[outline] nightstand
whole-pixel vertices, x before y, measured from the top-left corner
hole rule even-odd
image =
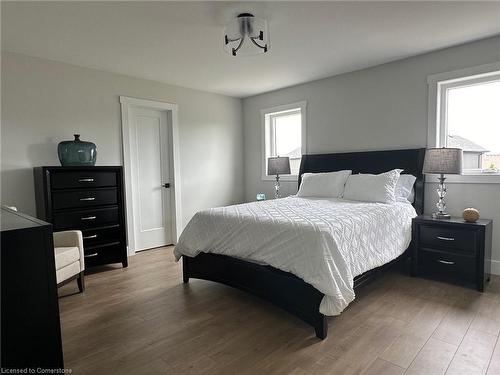
[[[491,268],[492,220],[481,219],[474,223],[465,222],[462,218],[453,218],[445,220],[434,219],[428,215],[422,215],[413,219],[412,230],[413,242],[412,275],[426,275],[449,279],[465,283],[474,284],[478,291],[484,291],[485,282],[489,281]]]

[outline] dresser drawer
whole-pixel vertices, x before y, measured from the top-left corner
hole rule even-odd
[[[422,273],[430,273],[441,276],[447,276],[471,282],[475,282],[476,270],[475,257],[446,253],[447,252],[428,251],[420,249],[418,257],[418,266]]]
[[[122,244],[117,243],[110,246],[105,246],[89,249],[85,249],[84,257],[85,263],[86,268],[104,264],[114,263],[118,263],[123,261],[123,248]]]
[[[84,187],[106,187],[117,186],[117,176],[116,172],[110,171],[94,171],[90,170],[88,171],[54,172],[51,173],[51,184],[53,189],[81,188]]]
[[[92,229],[87,229],[82,231],[84,244],[85,247],[98,245],[100,244],[109,243],[113,242],[120,241],[122,229],[119,225],[113,225],[104,227]]]
[[[75,190],[55,191],[52,195],[53,205],[53,209],[82,208],[100,205],[113,205],[117,204],[117,188],[105,188],[103,189]]]
[[[475,242],[475,232],[470,230],[462,229],[461,230],[447,227],[421,225],[420,228],[420,235],[419,239],[421,246],[441,249],[451,250],[451,252],[474,254],[476,245]]]
[[[54,230],[59,230],[73,228],[83,229],[95,227],[106,224],[117,224],[119,219],[118,207],[111,207],[109,208],[104,208],[89,210],[82,210],[58,213],[54,213]]]

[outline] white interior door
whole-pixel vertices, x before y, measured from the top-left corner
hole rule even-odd
[[[130,114],[131,135],[133,139],[131,152],[133,181],[134,230],[136,251],[172,244],[171,202],[169,155],[169,138],[167,112],[153,109],[133,107]]]

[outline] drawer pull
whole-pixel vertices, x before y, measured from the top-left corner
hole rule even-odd
[[[437,239],[447,241],[454,241],[455,239],[456,238],[448,237],[437,236]]]
[[[94,253],[92,254],[84,255],[85,258],[94,257],[98,255],[98,253]]]
[[[83,239],[92,239],[97,238],[97,234],[93,234],[95,235],[83,236]]]
[[[440,260],[438,260],[438,262],[444,264],[449,265],[453,265],[456,263],[452,261]]]
[[[80,178],[82,179],[78,179],[78,182],[94,182],[94,178]]]
[[[89,216],[85,217],[82,217],[81,220],[95,220],[96,218],[96,216]]]
[[[95,197],[87,197],[85,198],[81,198],[78,200],[83,201],[94,201],[95,199]]]

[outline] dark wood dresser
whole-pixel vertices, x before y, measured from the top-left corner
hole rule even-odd
[[[37,216],[41,219],[52,223],[55,231],[78,229],[82,231],[84,241],[85,263],[86,268],[106,264],[122,262],[123,267],[127,267],[126,224],[126,216],[124,199],[123,172],[121,166],[105,166],[101,167],[34,167],[35,188],[37,209]]]
[[[1,361],[2,373],[7,369],[64,368],[61,335],[52,231],[52,225],[42,221],[2,207],[1,212],[1,328]]]
[[[492,221],[487,219],[481,219],[474,223],[465,222],[462,218],[440,219],[435,219],[427,215],[422,215],[413,219],[413,241],[414,245],[413,264],[413,274],[429,275],[443,279],[451,280],[474,285],[478,291],[484,291],[485,283],[490,280],[491,267]]]

